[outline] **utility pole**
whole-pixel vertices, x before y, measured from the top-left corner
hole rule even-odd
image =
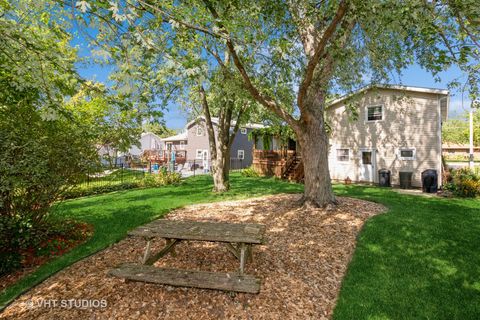
[[[473,136],[474,133],[473,128],[473,101],[471,107],[469,114],[469,168],[473,170],[474,168],[474,155]]]

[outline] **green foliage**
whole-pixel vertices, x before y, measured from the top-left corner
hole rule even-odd
[[[164,186],[172,184],[177,184],[181,182],[181,174],[174,172],[168,172],[164,170],[159,170],[159,172],[155,174],[152,174],[145,176],[145,178],[139,182],[139,186],[148,188]]]
[[[468,168],[462,168],[457,170],[452,170],[451,175],[450,181],[445,184],[444,189],[452,191],[456,195],[460,197],[475,197],[480,195],[480,177],[479,173],[472,170]]]
[[[249,168],[246,168],[241,171],[241,175],[245,177],[258,177],[260,176],[258,172],[253,169],[252,167],[247,167]]]
[[[469,144],[469,122],[468,120],[469,116],[467,112],[463,117],[463,119],[456,119],[448,120],[442,127],[442,138],[444,142],[459,144]],[[480,146],[480,111],[476,110],[473,114],[474,136],[474,146]]]
[[[21,216],[0,216],[0,275],[7,274],[22,267],[31,267],[44,260],[56,255],[62,254],[76,244],[84,240],[91,235],[91,231],[88,225],[71,220],[48,219],[39,223],[35,223]]]
[[[272,138],[277,138],[283,147],[287,146],[290,139],[295,140],[296,138],[294,131],[289,126],[277,124],[278,125],[274,125],[262,128],[254,129],[249,132],[249,139],[253,140],[256,146],[259,139],[262,139],[263,149],[266,150],[271,150],[271,144]]]
[[[63,192],[61,196],[64,199],[70,199],[118,191],[140,188],[149,188],[160,187],[173,184],[179,184],[181,181],[181,175],[178,173],[173,173],[161,170],[157,173],[153,174],[146,174],[123,181],[117,177],[113,178],[108,176],[104,178],[101,184],[96,184],[94,180],[90,183],[81,183]]]

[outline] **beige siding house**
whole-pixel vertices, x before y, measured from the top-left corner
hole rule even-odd
[[[441,185],[442,147],[441,126],[447,117],[449,101],[449,92],[445,90],[402,86],[376,86],[365,88],[354,94],[337,99],[330,104],[326,112],[326,118],[332,130],[330,139],[329,166],[332,179],[341,180],[348,178],[353,181],[362,182],[378,183],[378,170],[387,169],[391,171],[391,183],[399,186],[399,172],[412,172],[412,186],[421,187],[421,174],[424,170],[431,169],[437,170],[439,186]]]

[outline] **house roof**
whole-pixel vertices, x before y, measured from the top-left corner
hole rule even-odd
[[[152,132],[145,132],[141,134],[142,137],[148,135],[152,135],[156,138],[160,140],[161,140],[163,139],[154,133]]]
[[[241,127],[252,129],[258,129],[266,127],[264,126],[266,125],[255,123],[248,123],[246,124],[245,124]],[[200,116],[186,124],[186,128],[190,127],[193,124],[201,120],[205,121],[205,117],[204,116]],[[211,117],[212,123],[218,125],[219,121],[219,118],[217,117]],[[236,125],[236,121],[232,119],[231,123],[232,127]]]
[[[347,94],[336,99],[328,103],[328,107],[334,105],[347,99],[353,96],[367,91],[373,89],[389,89],[401,91],[406,91],[424,93],[428,93],[448,96],[450,91],[443,89],[433,88],[417,87],[413,86],[395,85],[390,85],[386,84],[384,85],[370,85],[360,89],[352,93]]]
[[[182,141],[187,140],[187,133],[186,131],[179,134],[165,138],[161,139],[163,141]]]

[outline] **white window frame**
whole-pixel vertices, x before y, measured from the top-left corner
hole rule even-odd
[[[196,155],[195,159],[201,160],[203,159],[203,155],[204,149],[196,149]]]
[[[247,128],[241,128],[240,131],[241,134],[247,134]]]
[[[171,150],[169,151],[173,150],[173,142],[166,142],[166,150]]]
[[[370,105],[366,107],[365,112],[365,122],[367,123],[383,121],[385,117],[385,108],[383,104],[380,104],[376,105]],[[369,120],[368,117],[368,110],[371,108],[375,108],[377,107],[381,107],[381,111],[382,117],[380,120]]]
[[[351,150],[348,148],[336,148],[335,151],[335,158],[337,162],[342,163],[346,163],[350,162],[351,156]],[[338,150],[347,150],[348,152],[348,160],[339,160],[338,154]]]
[[[180,141],[179,144],[179,149],[181,150],[185,150],[185,141]]]
[[[196,136],[203,136],[204,134],[204,129],[201,125],[197,125],[196,130]]]
[[[238,151],[237,149],[237,158],[243,160],[245,159],[245,153],[243,149],[239,149]]]
[[[411,147],[400,147],[397,152],[398,154],[398,158],[401,160],[416,160],[416,149]],[[412,157],[402,157],[401,152],[404,151],[412,151]]]

